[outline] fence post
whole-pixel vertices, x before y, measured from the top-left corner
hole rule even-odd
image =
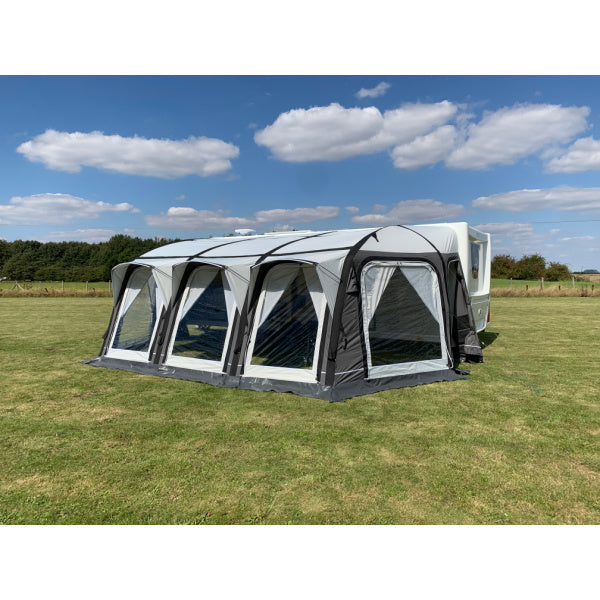
[[[61,282],[62,286],[62,292],[64,292],[64,280]]]
[[[542,276],[541,281],[540,289],[543,291],[544,289],[544,279]]]
[[[574,290],[575,286],[575,278],[576,277],[572,276],[572,287]]]
[[[90,282],[86,281],[86,294],[88,291],[88,285],[89,283]]]

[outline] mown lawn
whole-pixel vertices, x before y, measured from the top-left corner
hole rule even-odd
[[[388,391],[335,404],[286,394],[246,392],[81,365],[78,361],[97,355],[111,309],[111,298],[0,298],[0,523],[108,523],[323,524],[327,523],[382,524],[600,523],[600,298],[570,298],[495,298],[492,302],[492,323],[486,336],[485,364],[473,366],[470,380]]]

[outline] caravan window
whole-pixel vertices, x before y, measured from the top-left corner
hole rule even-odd
[[[316,372],[316,360],[321,332],[325,301],[323,291],[314,267],[296,264],[284,264],[273,267],[266,276],[254,319],[254,325],[248,352],[246,374],[269,377],[288,377],[284,370],[292,369],[306,373],[293,375],[297,378],[314,380]]]
[[[233,296],[226,277],[222,269],[209,266],[203,266],[194,270],[188,281],[187,287],[180,303],[175,331],[171,345],[168,363],[190,368],[211,367],[203,361],[211,361],[218,364],[220,370],[229,337],[229,326],[233,319],[235,307]]]
[[[135,270],[128,280],[126,290],[122,298],[118,322],[111,346],[113,356],[118,351],[145,353],[143,359],[147,357],[157,320],[157,286],[150,269],[142,267]]]
[[[472,279],[478,279],[479,275],[480,255],[481,248],[481,244],[476,242],[471,241],[469,244],[470,248],[471,271],[471,275]]]
[[[435,370],[447,368],[446,350],[440,293],[437,275],[431,266],[425,263],[393,262],[373,262],[366,265],[362,273],[363,323],[370,377]]]

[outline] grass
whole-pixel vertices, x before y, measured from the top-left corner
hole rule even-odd
[[[599,300],[595,298],[493,298],[491,333],[484,334],[486,363],[472,366],[469,380],[387,391],[334,404],[286,394],[241,391],[81,365],[77,362],[97,354],[112,306],[109,298],[48,298],[0,298],[0,371],[3,377],[0,404],[0,522],[13,524],[126,523],[413,524],[437,523],[458,524],[600,524],[600,349]]]

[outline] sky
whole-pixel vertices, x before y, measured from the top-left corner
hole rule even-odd
[[[141,237],[194,238],[244,231],[310,230],[463,221],[492,234],[492,254],[540,254],[548,260],[566,263],[573,271],[600,267],[600,78],[596,76],[466,76],[443,75],[237,76],[22,76],[0,75],[0,237],[6,239],[103,241],[118,233]]]

